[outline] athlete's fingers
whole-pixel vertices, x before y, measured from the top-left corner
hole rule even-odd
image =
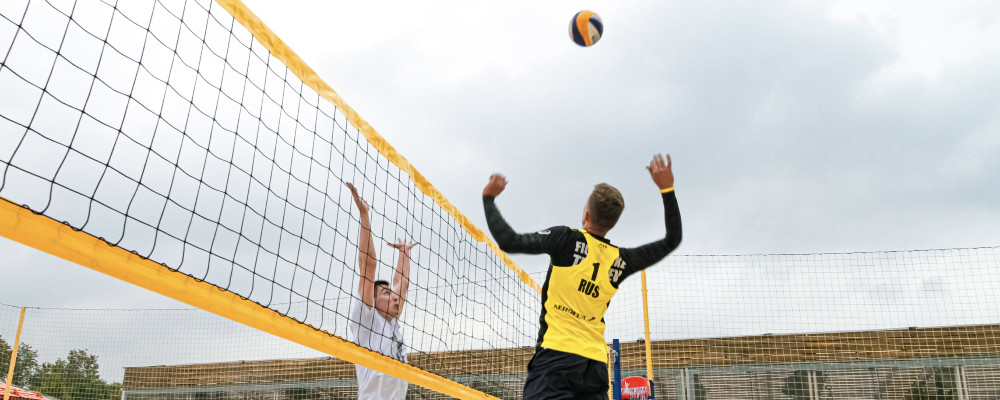
[[[652,159],[648,168],[652,174],[660,170],[663,166],[662,156],[659,154],[655,154]]]
[[[666,168],[670,169],[672,167],[672,163],[671,158],[669,154],[666,155],[667,161],[667,163]]]
[[[364,211],[368,209],[368,205],[367,202],[360,198],[357,190],[353,184],[348,182],[345,182],[351,192],[354,201],[360,210]]]

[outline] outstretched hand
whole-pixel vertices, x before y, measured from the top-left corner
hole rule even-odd
[[[410,250],[415,246],[419,245],[419,242],[411,242],[404,240],[400,238],[397,238],[397,242],[389,245],[391,247],[398,249],[401,253],[409,254]]]
[[[368,213],[368,206],[366,202],[362,199],[360,197],[357,190],[353,184],[345,181],[345,185],[350,189],[355,203],[359,209],[360,213]]]
[[[505,188],[507,182],[504,176],[500,174],[495,173],[490,176],[489,181],[483,191],[483,196],[491,196],[495,197],[499,195]]]
[[[670,156],[668,153],[666,157],[666,163],[664,163],[664,157],[660,154],[656,154],[647,168],[654,182],[661,190],[671,188],[674,186],[674,177],[672,171],[672,166]]]

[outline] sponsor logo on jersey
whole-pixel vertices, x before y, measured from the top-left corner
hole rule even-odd
[[[589,322],[593,321],[597,318],[592,316],[589,317],[581,314],[575,310],[569,307],[557,304],[552,306],[553,310],[554,310],[566,313],[575,318]]]

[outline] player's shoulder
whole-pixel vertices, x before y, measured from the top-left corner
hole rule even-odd
[[[584,237],[581,231],[567,226],[554,226],[537,232],[538,235],[548,236],[547,240],[551,241],[574,240]]]
[[[535,234],[541,236],[541,240],[545,243],[550,251],[564,247],[570,246],[566,243],[570,243],[575,240],[582,238],[582,233],[567,226],[554,226],[535,232]]]
[[[573,229],[567,226],[554,226],[535,232],[536,233],[542,235],[563,235],[571,233]]]

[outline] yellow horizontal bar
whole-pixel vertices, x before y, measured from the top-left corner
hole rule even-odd
[[[144,258],[45,216],[0,198],[0,235],[45,252],[248,326],[300,344],[352,363],[376,370],[431,390],[462,399],[496,399],[453,381],[369,350],[348,341],[292,319],[209,283],[201,281]]]
[[[419,190],[432,199],[445,211],[455,219],[477,241],[486,242],[489,248],[500,257],[507,267],[518,275],[519,279],[540,294],[542,289],[537,282],[519,266],[462,213],[441,193],[402,155],[390,144],[366,121],[337,94],[332,88],[274,33],[240,0],[215,0],[226,10],[258,40],[273,56],[279,60],[305,84],[314,90],[323,98],[334,104],[348,119],[351,124],[363,134],[370,144],[392,163],[408,174]]]

